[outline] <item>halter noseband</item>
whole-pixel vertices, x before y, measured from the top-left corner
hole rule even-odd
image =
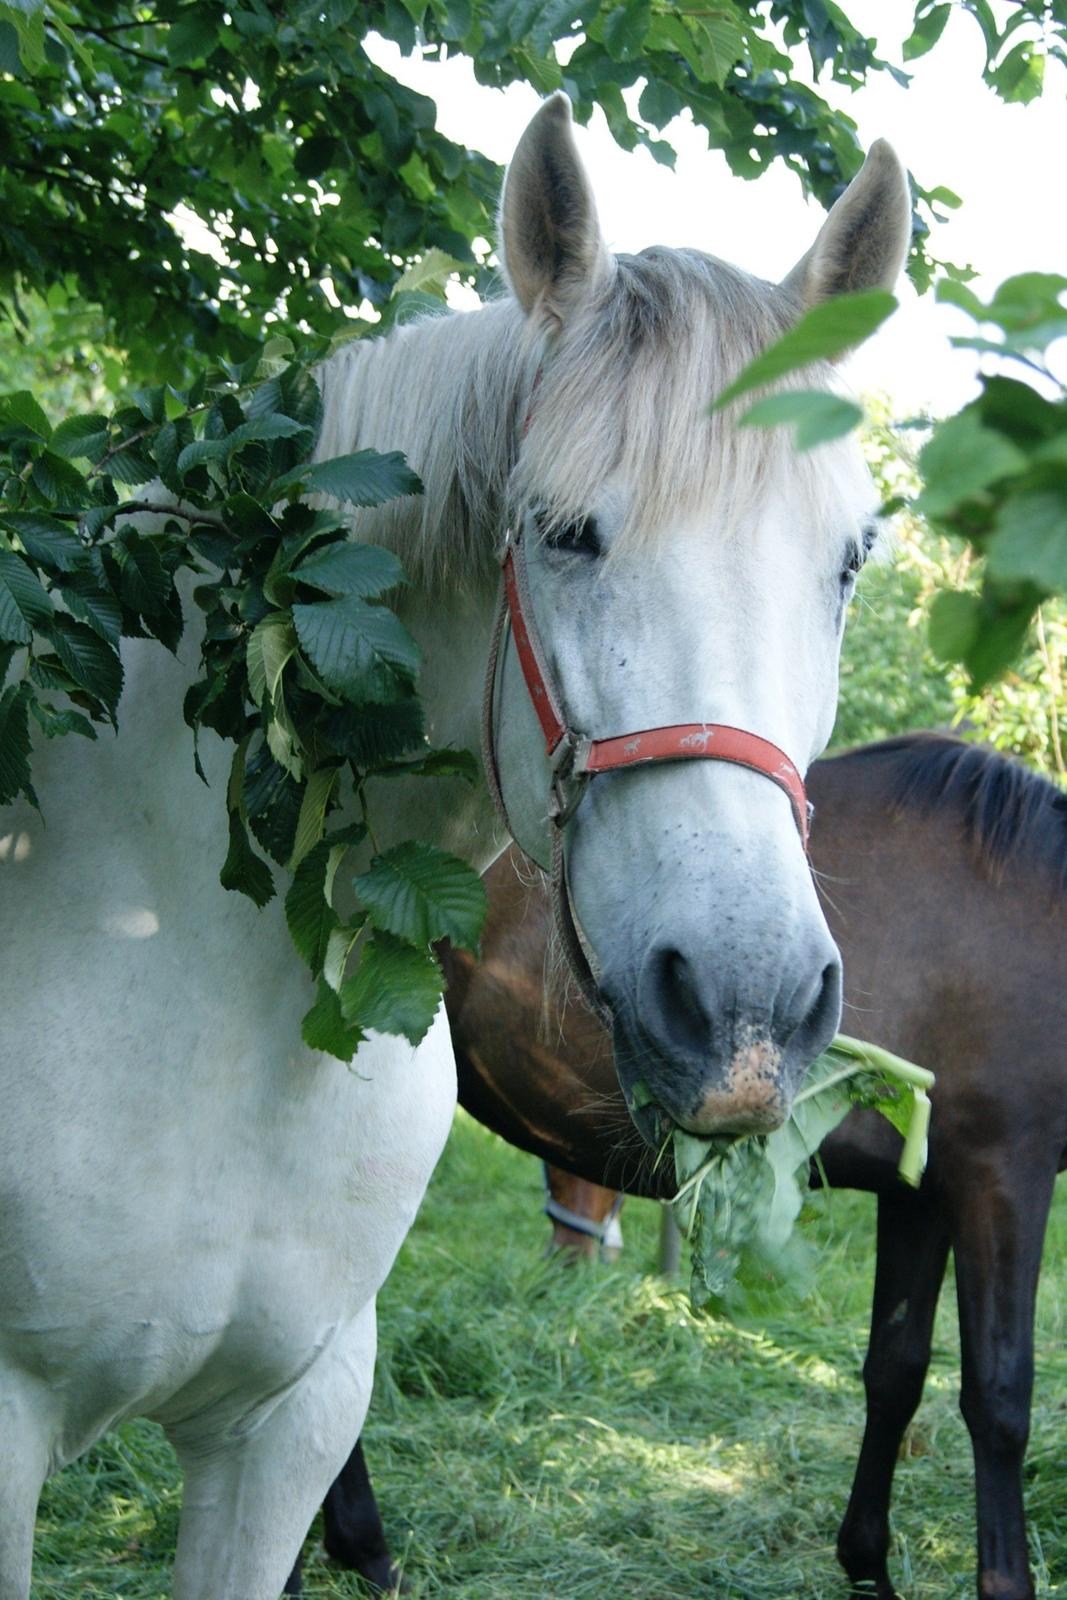
[[[707,759],[738,765],[767,777],[787,795],[805,853],[808,848],[810,809],[802,777],[793,762],[778,746],[756,734],[717,722],[669,725],[596,740],[571,728],[555,689],[531,606],[521,526],[507,532],[501,557],[503,584],[490,644],[483,704],[483,762],[491,795],[508,832],[515,837],[504,802],[496,753],[494,706],[498,670],[508,626],[514,643],[522,674],[543,735],[551,772],[548,814],[552,844],[552,885],[556,925],[574,970],[594,1010],[605,1016],[592,969],[592,954],[573,916],[566,880],[564,833],[593,777],[603,772],[667,761]],[[541,376],[539,371],[534,386],[535,395]],[[522,433],[529,428],[529,411]]]

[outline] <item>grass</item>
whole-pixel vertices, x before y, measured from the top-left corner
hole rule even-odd
[[[684,1294],[655,1277],[658,1208],[631,1201],[623,1214],[626,1248],[618,1266],[576,1270],[545,1258],[539,1168],[461,1115],[421,1216],[381,1300],[382,1354],[365,1446],[388,1531],[418,1600],[768,1600],[843,1600],[832,1542],[847,1495],[862,1418],[861,1376],[873,1255],[873,1202],[866,1196],[835,1194],[813,1225],[822,1252],[816,1297],[758,1331],[693,1319]],[[170,1452],[157,1428],[134,1423],[111,1435],[47,1486],[40,1513],[34,1600],[95,1600],[113,1596],[152,1600],[167,1593],[180,1489]],[[958,1415],[959,1352],[951,1285],[946,1285],[925,1399],[896,1475],[894,1572],[908,1600],[973,1596],[973,1492],[968,1438]],[[1067,1595],[1067,1535],[1061,1474],[1067,1430],[1067,1283],[1057,1269],[1067,1237],[1067,1189],[1054,1212],[1039,1302],[1037,1394],[1027,1480],[1038,1596]],[[324,1600],[366,1596],[360,1581],[330,1566],[313,1537],[306,1572],[306,1594]]]

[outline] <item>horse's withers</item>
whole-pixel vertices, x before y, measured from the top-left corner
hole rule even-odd
[[[687,721],[729,724],[777,744],[801,773],[823,747],[833,722],[843,611],[870,539],[863,529],[872,501],[869,479],[851,442],[801,457],[784,441],[707,416],[707,404],[757,351],[783,332],[805,306],[836,293],[892,283],[902,263],[910,217],[906,180],[893,154],[881,144],[830,215],[815,245],[780,290],[694,252],[654,251],[613,261],[600,238],[592,197],[575,151],[566,102],[556,98],[531,123],[510,170],[502,208],[507,273],[542,347],[512,490],[526,548],[530,607],[569,727],[594,740]],[[653,1137],[659,1111],[697,1133],[773,1128],[784,1120],[803,1072],[837,1029],[841,965],[815,896],[801,840],[787,801],[761,774],[700,761],[600,774],[564,825],[557,892],[613,1020],[619,1074],[642,1131]],[[521,672],[505,658],[497,694],[499,777],[516,836],[540,859],[551,853],[552,789]]]

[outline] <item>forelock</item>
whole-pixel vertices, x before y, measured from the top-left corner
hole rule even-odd
[[[790,472],[796,489],[821,501],[827,493],[828,453],[797,457],[787,429],[737,428],[737,408],[709,414],[709,405],[752,359],[789,329],[799,314],[791,294],[698,251],[654,247],[635,256],[618,256],[614,275],[596,300],[574,314],[547,356],[512,489],[517,500],[539,499],[551,519],[565,520],[589,510],[609,479],[621,478],[629,492],[621,542],[648,541],[680,518],[708,516],[718,525],[736,525],[765,490],[773,474]],[[820,365],[794,381],[817,387],[834,387],[832,369]]]

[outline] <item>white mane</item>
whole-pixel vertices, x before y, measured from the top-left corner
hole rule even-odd
[[[381,339],[353,343],[321,369],[326,419],[318,451],[323,458],[360,448],[401,449],[424,482],[425,496],[356,515],[356,532],[395,548],[416,583],[480,582],[491,569],[491,555],[513,508],[533,498],[545,506],[550,522],[586,513],[607,479],[619,472],[633,490],[620,540],[647,540],[672,521],[698,510],[720,531],[734,527],[774,473],[788,472],[807,501],[826,494],[826,463],[795,455],[785,430],[737,429],[731,416],[707,415],[707,405],[755,355],[796,321],[799,306],[789,293],[697,251],[657,248],[618,258],[606,286],[559,329],[526,317],[510,295],[473,312],[424,319]],[[828,384],[829,368],[814,374],[816,384]]]

